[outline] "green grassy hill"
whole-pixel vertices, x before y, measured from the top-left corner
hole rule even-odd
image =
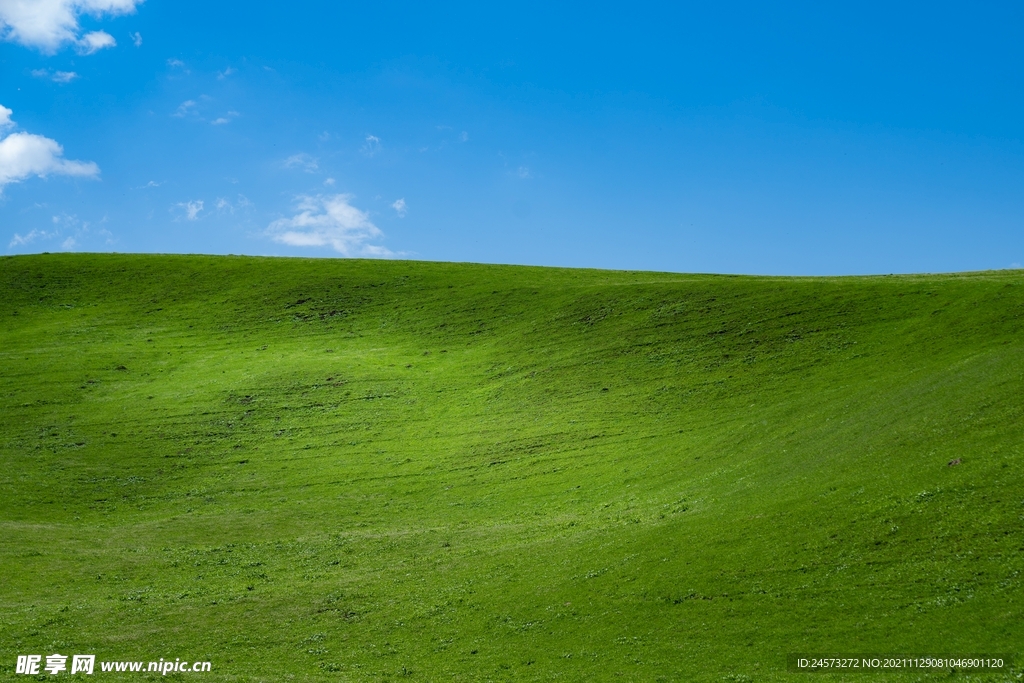
[[[95,653],[98,660],[209,659],[211,674],[124,674],[124,680],[327,681],[835,681],[844,676],[787,673],[787,653],[1015,653],[1024,641],[1024,276],[1020,271],[931,276],[820,278],[729,277],[410,262],[175,256],[43,255],[0,258],[0,676],[14,679],[16,654]],[[944,672],[885,675],[885,680],[946,680]],[[1019,680],[1021,658],[1012,672],[969,680]]]

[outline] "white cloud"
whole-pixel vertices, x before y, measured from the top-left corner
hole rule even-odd
[[[129,34],[129,36],[132,40],[135,47],[141,47],[142,43],[143,43],[143,39],[140,32],[134,32]]]
[[[373,240],[383,237],[383,233],[372,223],[368,213],[351,205],[352,195],[347,194],[326,196],[301,196],[297,198],[296,214],[290,218],[283,218],[272,222],[267,229],[267,234],[275,241],[292,246],[311,247],[330,247],[344,256],[385,257],[394,255],[384,247],[368,243]]]
[[[170,58],[165,61],[167,65],[172,72],[170,75],[171,78],[181,78],[181,76],[191,74],[191,71],[186,64],[186,63],[181,60],[174,58]]]
[[[60,84],[66,84],[79,77],[76,72],[59,71],[51,72],[46,69],[37,69],[30,72],[33,77],[47,79]]]
[[[186,203],[180,203],[177,205],[185,210],[186,219],[190,221],[194,221],[198,219],[198,214],[204,210],[204,200],[193,200]]]
[[[98,238],[103,240],[107,246],[115,244],[117,240],[110,231],[103,228],[96,228],[87,221],[82,221],[75,215],[64,214],[51,216],[53,231],[34,229],[25,235],[15,234],[8,245],[9,249],[18,246],[27,245],[38,240],[46,242],[60,240],[60,248],[67,250],[76,249],[89,242],[95,243]],[[107,216],[100,220],[101,225],[107,221]]]
[[[515,173],[518,178],[523,179],[528,179],[532,177],[532,175],[528,167],[524,166],[519,166]]]
[[[193,111],[197,104],[195,100],[187,100],[181,103],[175,112],[172,116],[179,117],[183,117]]]
[[[238,194],[237,199],[233,202],[225,197],[218,197],[215,204],[215,208],[219,214],[234,214],[236,210],[242,211],[246,211],[252,206],[252,202],[242,194]]]
[[[318,160],[310,155],[303,153],[298,153],[287,158],[283,163],[285,168],[299,168],[308,173],[312,173],[318,170]]]
[[[76,50],[83,55],[91,55],[103,49],[115,47],[116,43],[115,39],[109,34],[104,31],[96,31],[85,34],[80,40],[76,41]]]
[[[84,54],[91,54],[99,49],[112,46],[116,43],[110,35],[100,31],[92,32],[79,38],[78,16],[88,14],[93,16],[131,14],[142,0],[0,0],[0,38],[51,54],[56,52],[67,43],[77,44]]]
[[[41,239],[46,240],[51,239],[59,234],[59,232],[49,232],[34,229],[23,236],[19,234],[15,233],[8,246],[9,249],[18,246],[30,244],[37,239]]]
[[[223,125],[231,122],[235,118],[240,114],[236,111],[231,110],[227,112],[225,116],[219,117],[211,122],[212,125]]]
[[[396,212],[399,218],[403,218],[407,213],[407,205],[403,197],[394,202],[391,206]]]
[[[9,134],[0,141],[0,193],[5,185],[22,181],[32,176],[45,177],[49,175],[63,175],[94,178],[100,174],[99,167],[93,162],[67,160],[63,158],[63,148],[54,140],[38,135],[21,132]],[[11,119],[12,110],[0,105],[0,129],[15,125]]]
[[[326,186],[333,186],[336,182],[334,178],[329,177],[323,181],[323,185]]]
[[[223,72],[218,72],[217,76],[218,80],[223,80],[237,72],[236,68],[228,66]]]
[[[381,142],[379,137],[372,135],[367,135],[361,151],[368,156],[372,156],[381,150]]]
[[[469,139],[469,135],[467,131],[462,131],[458,139],[462,142],[467,142]]]

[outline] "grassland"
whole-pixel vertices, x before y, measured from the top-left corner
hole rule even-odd
[[[1024,622],[1024,274],[1017,272],[858,278],[757,278],[407,262],[179,256],[42,255],[0,258],[0,676],[13,680],[16,654],[95,653],[100,660],[209,659],[212,674],[168,674],[169,681],[836,681],[844,676],[786,672],[787,653],[1018,653],[1012,673],[983,675],[887,673],[883,680],[1020,680]],[[161,676],[96,674],[98,680],[148,680]]]

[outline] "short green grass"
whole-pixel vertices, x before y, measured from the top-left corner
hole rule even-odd
[[[278,681],[836,681],[843,676],[786,672],[788,653],[1018,653],[1024,640],[1024,275],[1019,271],[927,276],[824,278],[731,277],[412,262],[116,255],[41,255],[0,258],[0,677],[13,679],[16,654],[95,653],[99,660],[211,660],[212,674],[168,674],[169,680]],[[945,672],[883,675],[886,680],[947,680]],[[968,680],[1019,680],[1020,658],[1012,671]]]

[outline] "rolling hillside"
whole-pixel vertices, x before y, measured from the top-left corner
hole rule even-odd
[[[95,674],[100,680],[351,681],[834,681],[842,675],[788,673],[788,653],[1018,653],[1013,671],[969,680],[1020,680],[1024,604],[1024,273],[1012,271],[949,275],[830,278],[735,277],[412,262],[123,255],[40,255],[0,258],[0,676],[13,679],[18,654],[95,653],[98,660],[207,660],[213,671],[203,674]],[[885,680],[947,680],[945,671],[885,674]]]

